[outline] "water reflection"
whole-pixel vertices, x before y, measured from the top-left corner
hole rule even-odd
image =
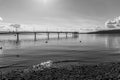
[[[110,49],[113,48],[111,49],[120,48],[120,34],[96,34],[96,36],[100,38],[105,40],[105,42],[104,42],[106,47]]]
[[[118,34],[117,36],[115,35],[113,36],[107,36],[106,39],[106,46],[109,48],[120,48],[120,36]]]

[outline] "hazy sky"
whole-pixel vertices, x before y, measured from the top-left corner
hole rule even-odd
[[[1,16],[4,20],[4,22],[14,23],[29,24],[54,24],[66,26],[82,27],[89,26],[89,27],[97,25],[103,26],[106,20],[111,19],[120,15],[120,0],[0,0],[0,18]]]

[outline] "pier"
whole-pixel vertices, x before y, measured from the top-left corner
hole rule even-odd
[[[60,37],[61,32],[62,33],[65,34],[66,38],[68,38],[68,34],[70,34],[75,35],[80,33],[78,32],[74,32],[70,31],[72,32],[68,31],[33,31],[35,32],[31,31],[21,31],[17,32],[0,32],[0,34],[11,34],[16,35],[16,40],[19,41],[20,40],[20,36],[18,35],[23,34],[34,34],[34,39],[36,42],[37,38],[37,34],[41,33],[45,33],[47,36],[48,41],[50,38],[50,34],[53,33],[57,34],[58,36],[58,40]]]

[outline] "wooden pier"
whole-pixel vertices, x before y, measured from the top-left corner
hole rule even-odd
[[[66,31],[33,31],[35,32],[31,31],[21,31],[17,32],[0,32],[0,34],[12,34],[16,35],[16,40],[19,41],[20,39],[19,35],[22,34],[34,34],[34,39],[36,42],[37,38],[37,34],[42,33],[43,33],[47,34],[47,38],[49,41],[50,37],[51,32],[52,33],[56,33],[58,36],[58,40],[60,37],[61,32],[62,33],[65,34],[66,38],[68,38],[68,34],[73,34],[71,35],[79,34],[79,32],[74,32],[70,31],[72,32]]]

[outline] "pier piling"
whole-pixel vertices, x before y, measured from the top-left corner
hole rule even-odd
[[[37,39],[36,33],[37,34],[35,31],[34,35],[34,39],[36,42]]]
[[[58,33],[58,40],[60,37],[60,33]]]
[[[49,39],[49,37],[50,33],[47,33],[48,41]]]
[[[18,42],[19,40],[19,33],[16,33],[17,39]]]
[[[64,33],[66,34],[66,38],[68,38],[68,33]]]

